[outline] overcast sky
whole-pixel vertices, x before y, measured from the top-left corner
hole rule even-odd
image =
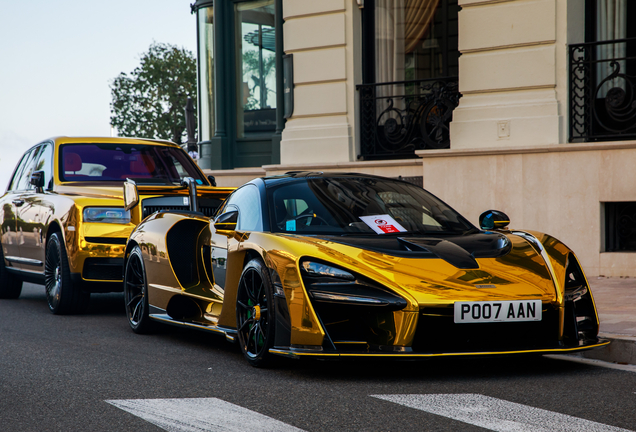
[[[190,5],[195,0],[110,0],[106,1],[52,0],[0,0],[0,195],[4,192],[15,164],[26,149],[49,137],[64,135],[69,136],[110,136],[110,104],[111,98],[109,84],[120,72],[131,72],[139,63],[140,54],[146,51],[152,42],[167,43],[186,48],[196,54],[196,15],[190,15]]]

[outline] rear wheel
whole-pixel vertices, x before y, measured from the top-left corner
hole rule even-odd
[[[16,299],[20,296],[22,287],[22,281],[20,280],[14,275],[8,271],[5,265],[5,262],[1,244],[0,246],[0,299]]]
[[[142,334],[149,333],[152,329],[152,323],[149,316],[149,307],[146,274],[142,253],[139,246],[135,246],[131,251],[126,262],[124,277],[124,295],[126,311],[130,327],[135,333]]]
[[[90,298],[90,293],[83,292],[80,287],[74,286],[71,280],[67,257],[63,239],[60,233],[56,232],[52,234],[47,243],[45,261],[45,288],[47,300],[50,311],[54,314],[69,314],[82,313],[87,309]]]
[[[272,354],[268,353],[274,342],[275,320],[274,306],[272,285],[269,274],[263,262],[259,259],[252,259],[245,267],[241,276],[237,293],[237,302],[236,306],[238,339],[242,351],[246,359],[252,366],[259,367],[267,366],[271,361]]]

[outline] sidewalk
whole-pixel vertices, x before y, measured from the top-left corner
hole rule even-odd
[[[611,344],[606,347],[583,352],[583,357],[596,359],[624,364],[636,364],[636,278],[598,277],[592,277],[588,279],[595,301],[600,321],[600,336],[612,340]]]

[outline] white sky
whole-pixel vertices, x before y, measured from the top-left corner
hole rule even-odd
[[[121,72],[130,73],[139,63],[140,54],[146,51],[152,42],[167,43],[188,49],[196,55],[196,20],[188,5],[195,0],[110,0],[106,1],[52,0],[0,0],[0,195],[4,192],[13,168],[26,149],[51,136],[110,136],[110,81]]]

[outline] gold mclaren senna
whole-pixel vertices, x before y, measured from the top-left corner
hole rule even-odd
[[[493,209],[482,214],[479,229],[440,200],[419,187],[402,181],[358,174],[292,172],[285,175],[253,180],[231,194],[211,219],[198,212],[159,211],[148,217],[132,232],[126,245],[124,287],[127,315],[131,328],[138,333],[148,332],[158,321],[224,334],[228,340],[237,341],[249,364],[263,367],[276,356],[332,358],[359,357],[386,357],[413,359],[447,356],[574,352],[608,344],[598,337],[598,317],[590,288],[574,252],[557,239],[541,233],[508,229],[508,216]],[[134,185],[128,185],[128,196],[135,196]]]

